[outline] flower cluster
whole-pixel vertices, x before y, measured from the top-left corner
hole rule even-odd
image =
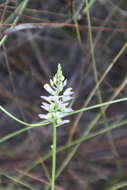
[[[67,88],[65,91],[64,89],[67,84],[67,80],[65,80],[65,79],[62,72],[61,66],[62,65],[58,64],[58,68],[57,72],[53,78],[53,80],[50,79],[50,86],[49,84],[45,84],[44,87],[46,91],[51,95],[47,96],[42,96],[40,97],[46,101],[47,102],[42,102],[42,103],[41,107],[49,113],[45,114],[41,114],[37,115],[42,119],[45,119],[54,123],[57,125],[59,125],[64,124],[69,122],[69,120],[63,120],[64,117],[68,115],[68,113],[73,111],[72,108],[69,107],[69,101],[72,100],[72,94],[73,96],[72,88]]]

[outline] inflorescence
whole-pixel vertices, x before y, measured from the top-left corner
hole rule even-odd
[[[41,107],[49,113],[45,114],[41,114],[37,115],[42,119],[45,119],[56,124],[57,125],[61,125],[70,122],[69,120],[63,120],[64,117],[68,115],[68,113],[73,111],[71,107],[69,106],[70,102],[70,100],[72,100],[73,96],[72,98],[73,93],[72,88],[68,88],[64,90],[65,86],[67,85],[67,81],[63,75],[62,71],[61,66],[62,65],[58,64],[58,68],[57,72],[53,78],[53,80],[50,79],[50,86],[49,84],[45,84],[44,87],[46,91],[51,95],[47,96],[42,96],[40,97],[46,101],[47,102],[42,102],[42,103]]]

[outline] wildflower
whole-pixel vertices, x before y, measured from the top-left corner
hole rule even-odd
[[[64,89],[67,84],[67,81],[63,75],[62,71],[61,66],[62,65],[58,64],[58,68],[57,72],[53,78],[53,80],[50,79],[50,86],[49,84],[45,84],[44,87],[46,91],[51,95],[47,96],[41,96],[42,99],[46,101],[47,102],[42,102],[42,103],[41,107],[49,113],[45,114],[41,114],[37,115],[42,119],[45,119],[49,121],[53,122],[57,125],[59,125],[64,124],[69,122],[69,120],[63,120],[64,117],[68,115],[68,113],[73,111],[71,107],[69,105],[69,101],[72,100],[73,96],[72,98],[73,93],[72,88],[67,88],[65,91]]]

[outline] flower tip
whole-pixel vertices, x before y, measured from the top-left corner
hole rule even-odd
[[[60,63],[58,63],[58,70],[61,70],[62,68]]]

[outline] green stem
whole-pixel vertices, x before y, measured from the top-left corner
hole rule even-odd
[[[55,177],[56,173],[56,125],[54,122],[53,127],[52,142],[52,147],[51,145],[52,153],[52,177],[51,186],[51,190],[55,190],[55,181],[56,175]]]
[[[124,182],[121,182],[117,184],[116,184],[107,190],[117,190],[122,188],[123,187],[127,186],[127,181],[122,181]]]

